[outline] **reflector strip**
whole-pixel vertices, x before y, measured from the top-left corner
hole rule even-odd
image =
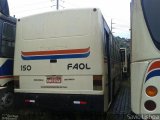
[[[25,100],[25,103],[35,103],[35,100]]]
[[[74,104],[87,104],[87,102],[85,101],[73,101]]]
[[[80,104],[87,104],[87,102],[85,101],[80,101]]]
[[[74,104],[80,104],[80,101],[73,101]]]

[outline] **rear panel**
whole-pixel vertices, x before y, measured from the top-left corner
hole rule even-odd
[[[101,41],[96,39],[100,39],[98,33],[99,26],[97,26],[98,21],[96,18],[98,13],[91,10],[82,10],[78,11],[78,10],[71,11],[67,11],[55,12],[24,18],[18,21],[17,30],[17,36],[15,58],[15,65],[16,69],[14,71],[15,75],[60,75],[95,74],[102,74],[102,64],[96,64],[97,62],[101,62],[102,60],[101,48],[98,46]]]
[[[59,89],[62,90],[93,90],[93,77],[91,76],[20,76],[20,79],[23,81],[20,81],[20,86],[24,89],[30,89],[30,92],[41,93],[43,91],[47,91],[45,90],[50,89],[50,92],[53,93],[53,91],[52,89],[57,92],[60,92]],[[38,90],[41,89],[40,91]],[[33,90],[34,88],[34,92]],[[72,93],[74,93],[73,91]]]
[[[46,93],[79,93],[88,94],[95,89],[96,90],[102,90],[102,79],[104,79],[103,72],[103,67],[104,61],[102,51],[103,51],[102,44],[102,38],[100,31],[102,25],[99,24],[102,17],[98,10],[88,9],[84,9],[80,10],[71,10],[47,13],[28,17],[18,20],[17,27],[15,58],[14,71],[14,75],[20,76],[19,89],[16,89],[16,92]],[[103,92],[95,92],[101,94]],[[94,79],[97,82],[93,82]],[[98,75],[100,76],[93,76]]]

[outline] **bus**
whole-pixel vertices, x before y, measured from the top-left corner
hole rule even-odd
[[[160,29],[160,18],[159,13],[160,7],[160,1],[158,0],[132,0],[131,5],[131,31],[132,45],[131,66],[131,107],[133,112],[137,114],[160,114],[160,93],[159,95],[160,87],[159,81],[160,77],[160,45],[160,33],[159,35]]]
[[[127,48],[123,48],[125,47],[121,48],[120,49],[121,61],[122,69],[122,73],[123,77],[126,77],[127,76],[128,68],[128,63],[127,52]]]
[[[5,109],[5,108],[10,106],[13,102],[13,97],[14,87],[13,82],[14,84],[13,77],[13,62],[14,52],[15,38],[16,22],[16,18],[9,16],[9,10],[7,0],[1,0],[0,3],[0,110]]]
[[[54,11],[30,16],[18,19],[17,24],[16,40],[15,49],[14,74],[18,79],[14,79],[15,103],[16,106],[23,106],[25,107],[36,106],[49,109],[56,111],[77,111],[100,112],[106,112],[109,107],[118,88],[120,82],[119,79],[121,75],[119,47],[118,43],[114,40],[110,30],[98,8],[86,8],[84,9],[78,9]]]

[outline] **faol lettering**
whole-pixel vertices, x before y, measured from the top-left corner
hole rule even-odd
[[[74,63],[76,64],[69,63],[67,66],[67,70],[85,70],[83,69],[87,70],[91,69],[87,63]]]

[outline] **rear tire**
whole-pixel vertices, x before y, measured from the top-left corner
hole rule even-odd
[[[1,99],[2,105],[4,108],[8,108],[8,107],[12,106],[14,99],[13,93],[9,92],[7,93],[5,93],[2,97]]]

